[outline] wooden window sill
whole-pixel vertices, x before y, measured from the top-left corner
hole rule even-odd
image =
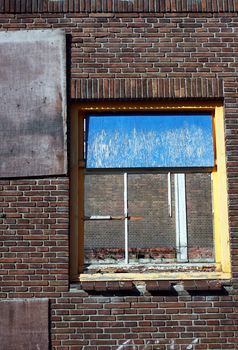
[[[227,280],[231,279],[231,274],[222,272],[193,272],[167,272],[145,273],[104,273],[86,274],[82,274],[78,277],[80,282],[96,281],[148,281],[155,280],[163,281],[168,281],[199,280]]]

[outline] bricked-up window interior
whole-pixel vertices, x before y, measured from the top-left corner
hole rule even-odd
[[[211,172],[214,165],[214,156],[212,130],[212,116],[209,112],[201,114],[109,115],[90,115],[86,117],[85,130],[85,160],[86,166],[84,180],[84,253],[86,266],[99,265],[120,265],[125,264],[138,265],[186,262],[201,263],[214,262],[214,247]]]

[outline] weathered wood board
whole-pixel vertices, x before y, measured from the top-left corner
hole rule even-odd
[[[111,115],[107,116],[99,115],[92,115],[87,117],[86,148],[86,168],[131,168],[176,167],[214,167],[214,151],[212,131],[212,117],[210,113],[205,114],[169,114],[147,115]]]
[[[0,304],[0,350],[49,350],[49,304],[47,299],[17,299],[15,300],[1,301]]]
[[[65,174],[67,170],[66,118],[66,54],[65,33],[61,30],[30,30],[32,31],[0,32],[0,142],[0,177],[18,177]]]

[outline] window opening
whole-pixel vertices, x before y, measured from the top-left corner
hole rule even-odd
[[[212,117],[210,113],[205,114],[179,114],[110,116],[90,115],[86,118],[85,147],[84,153],[86,166],[85,183],[85,263],[89,265],[117,264],[144,264],[198,262],[214,262],[213,243],[213,224],[211,182],[210,170],[214,165],[214,156],[212,130]],[[175,172],[180,168],[183,172]],[[205,176],[210,181],[204,181]]]
[[[220,102],[192,104],[184,100],[180,106],[176,102],[164,104],[159,102],[103,102],[77,103],[72,107],[71,120],[71,141],[70,174],[71,180],[70,195],[71,211],[70,250],[70,272],[72,281],[105,280],[129,280],[205,279],[231,279],[231,272],[227,196],[227,186],[224,129],[224,108]],[[193,148],[190,142],[185,142],[186,150],[193,154],[202,153],[204,148],[209,150],[208,162],[180,164],[162,166],[158,162],[153,165],[149,162],[137,163],[135,168],[124,166],[118,158],[113,168],[88,166],[88,140],[92,144],[88,135],[88,117],[93,116],[116,117],[123,114],[128,117],[134,115],[147,117],[176,115],[197,116],[208,116],[208,120],[212,118],[213,127],[209,126],[207,136],[201,138],[204,130],[199,134],[188,131],[187,135],[199,135],[201,142],[197,142],[197,147]],[[177,263],[175,212],[175,174],[185,174],[185,181],[187,228],[187,247],[188,263]],[[125,264],[123,177],[126,171],[128,179],[128,244],[129,265]],[[153,205],[145,206],[146,197],[155,198],[156,193],[160,195],[160,202],[154,200]],[[153,246],[153,228],[157,230],[159,247]],[[144,151],[136,154],[133,159],[140,159],[142,153],[147,160],[151,159]],[[176,150],[177,159],[181,159],[181,147],[172,147]],[[109,144],[104,143],[107,155],[111,154]],[[129,155],[123,151],[121,159],[126,159]],[[107,210],[102,210],[103,203],[107,203]],[[153,222],[152,211],[158,218]],[[167,230],[162,228],[167,220]],[[162,212],[166,220],[159,218]],[[110,264],[116,264],[117,268],[112,268]],[[137,136],[142,131],[137,128]],[[123,147],[131,153],[131,148]],[[146,242],[149,248],[142,247]],[[144,131],[144,138],[149,128]],[[109,188],[112,182],[113,191]],[[83,143],[85,133],[85,148]],[[136,186],[139,181],[141,187]],[[186,121],[191,122],[193,118]]]

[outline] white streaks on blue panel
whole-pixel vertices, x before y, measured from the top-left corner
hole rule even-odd
[[[165,167],[212,167],[214,164],[214,155],[213,146],[211,114],[201,115],[182,115],[132,116],[88,116],[87,123],[86,141],[87,145],[86,152],[86,168],[132,168]]]

